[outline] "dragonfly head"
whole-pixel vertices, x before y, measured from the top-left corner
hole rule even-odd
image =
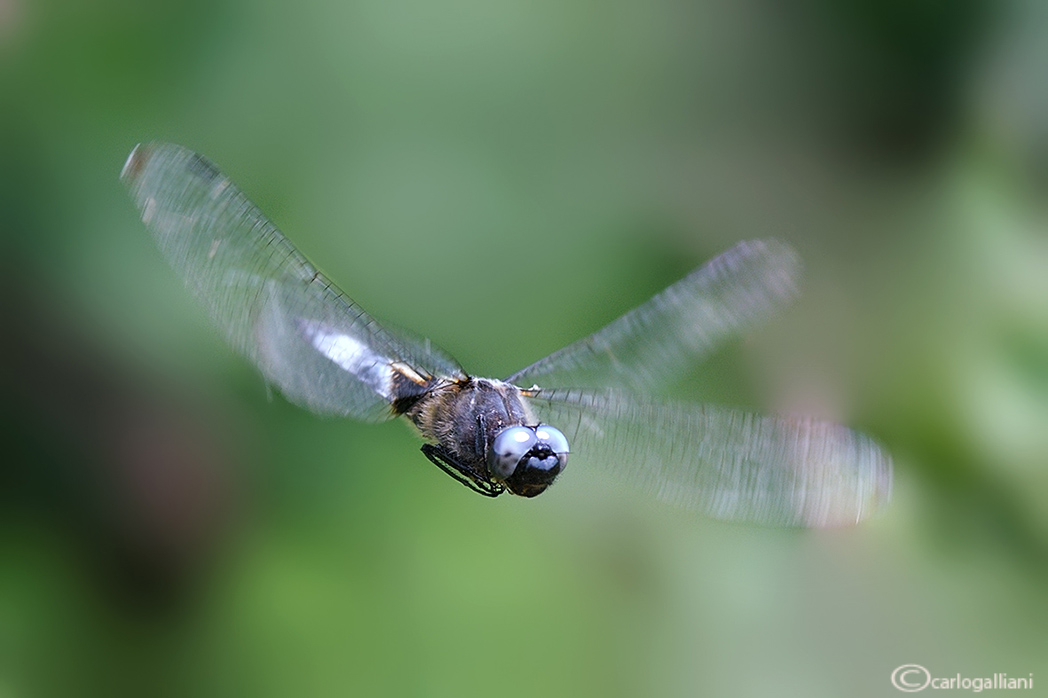
[[[543,492],[566,467],[569,451],[567,439],[562,432],[550,426],[541,424],[536,426],[509,426],[498,433],[488,454],[488,465],[490,473],[504,484],[514,494],[526,497],[533,497]]]

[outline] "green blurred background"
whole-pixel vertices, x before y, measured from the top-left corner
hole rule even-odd
[[[0,696],[893,696],[892,669],[919,662],[940,676],[1033,675],[1048,687],[1048,50],[1048,6],[1035,0],[711,2],[270,0],[0,0],[0,289],[4,451],[0,473]],[[181,142],[216,161],[326,273],[375,315],[433,338],[476,374],[504,376],[605,323],[740,239],[775,236],[795,245],[807,263],[803,298],[793,308],[695,370],[679,397],[834,418],[875,435],[896,457],[896,496],[889,510],[857,529],[819,532],[770,530],[712,522],[647,500],[580,467],[537,500],[476,498],[430,466],[403,424],[372,426],[315,418],[268,394],[256,372],[227,349],[154,248],[116,176],[134,143],[153,138]]]

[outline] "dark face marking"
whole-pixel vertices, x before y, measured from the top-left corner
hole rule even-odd
[[[512,474],[504,480],[506,487],[513,493],[517,495],[530,498],[541,494],[546,488],[552,484],[563,468],[562,458],[555,453],[546,446],[540,445],[530,451],[518,465]]]

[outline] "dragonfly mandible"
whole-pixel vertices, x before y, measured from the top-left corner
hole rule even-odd
[[[506,491],[529,498],[542,493],[564,472],[569,459],[592,477],[614,477],[666,500],[720,519],[786,526],[828,527],[857,523],[884,505],[890,497],[893,464],[887,452],[870,437],[836,423],[807,417],[765,416],[718,405],[658,400],[652,395],[700,361],[727,337],[753,327],[795,296],[800,260],[790,247],[773,240],[745,240],[600,330],[500,380],[473,376],[429,341],[383,327],[314,267],[242,192],[206,158],[178,145],[149,142],[135,147],[120,175],[164,256],[237,352],[249,359],[288,400],[315,413],[374,422],[404,416],[424,438],[423,453],[444,472],[476,492],[493,498]]]

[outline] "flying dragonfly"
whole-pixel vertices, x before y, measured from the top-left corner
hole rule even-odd
[[[383,327],[314,267],[247,197],[206,158],[174,144],[150,143],[135,147],[120,175],[162,253],[235,350],[247,357],[288,400],[315,413],[373,422],[404,416],[426,440],[420,450],[440,469],[475,492],[494,498],[505,491],[531,498],[545,491],[564,471],[570,458],[592,477],[614,478],[668,501],[719,519],[783,526],[831,527],[856,523],[882,507],[891,496],[892,458],[872,438],[835,423],[809,418],[759,415],[717,405],[661,401],[651,396],[707,356],[718,343],[768,317],[795,295],[800,261],[789,247],[773,240],[743,241],[602,329],[500,380],[469,375],[453,358],[424,339]]]

